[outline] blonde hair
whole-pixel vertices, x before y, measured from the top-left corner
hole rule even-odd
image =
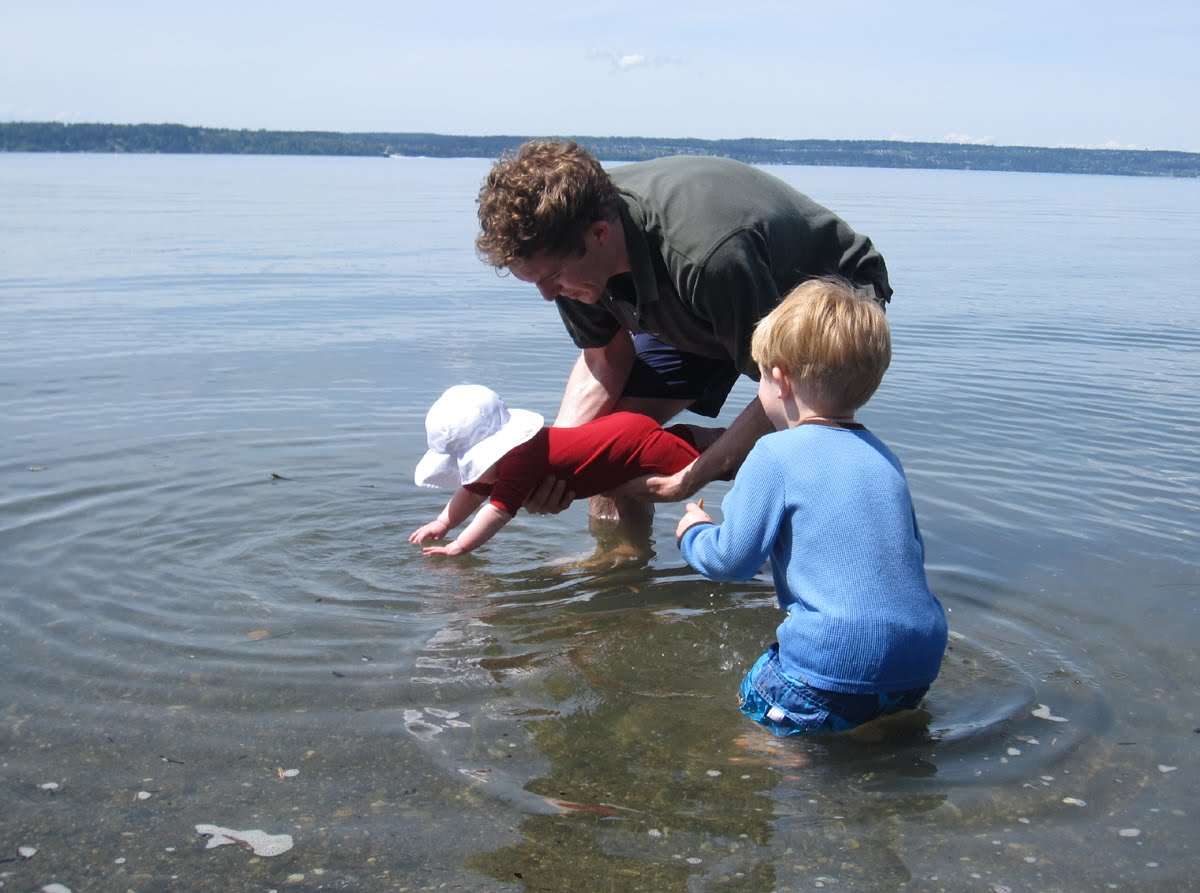
[[[513,154],[506,154],[493,166],[478,195],[477,208],[481,231],[476,240],[476,249],[481,259],[497,268],[505,268],[543,252],[556,256],[578,255],[584,252],[584,233],[593,222],[615,218],[620,199],[616,186],[595,158],[573,141],[536,140],[525,143]]]
[[[817,402],[826,408],[852,412],[866,403],[878,388],[891,359],[890,330],[883,310],[874,300],[858,295],[847,281],[832,278],[819,278],[806,281],[791,291],[777,307],[757,324],[751,340],[751,356],[762,369],[777,367],[796,382],[803,382]]]

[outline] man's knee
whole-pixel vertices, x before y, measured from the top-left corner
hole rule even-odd
[[[616,498],[603,494],[589,498],[589,515],[596,520],[619,522],[631,522],[639,518],[651,518],[654,514],[654,503],[629,497]]]

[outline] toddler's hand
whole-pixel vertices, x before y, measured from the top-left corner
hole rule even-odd
[[[713,523],[713,519],[702,509],[703,498],[696,503],[687,503],[684,516],[682,517],[677,526],[676,533],[677,538],[681,537],[687,529],[699,523]]]
[[[428,539],[440,539],[444,537],[448,531],[447,525],[438,519],[423,526],[410,535],[409,542],[414,544],[418,544]]]

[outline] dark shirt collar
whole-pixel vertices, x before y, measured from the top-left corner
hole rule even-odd
[[[635,194],[622,190],[620,194],[623,201],[620,210],[621,219],[634,290],[636,294],[636,303],[638,307],[658,301],[659,295],[654,267],[646,234],[643,211]]]

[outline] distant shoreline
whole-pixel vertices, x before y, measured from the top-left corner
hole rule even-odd
[[[573,136],[602,161],[635,161],[677,154],[722,156],[756,164],[765,164],[1058,173],[1125,176],[1200,177],[1200,153],[1158,150],[1053,148],[897,141],[732,139],[719,140]],[[530,138],[526,136],[462,136],[425,133],[354,133],[220,129],[171,124],[123,124],[34,122],[0,122],[0,152],[66,152],[187,154],[325,155],[378,157],[399,156],[494,159]]]

